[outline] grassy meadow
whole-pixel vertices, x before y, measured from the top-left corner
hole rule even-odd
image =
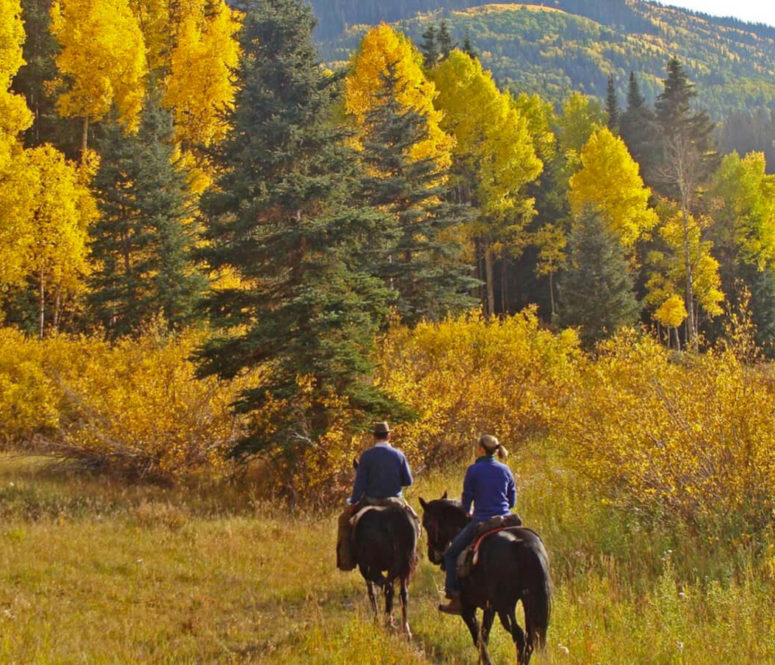
[[[442,574],[423,557],[410,591],[412,642],[373,623],[360,574],[339,572],[334,565],[335,512],[293,515],[251,497],[250,485],[169,489],[73,474],[40,458],[2,456],[0,464],[0,663],[9,664],[259,663],[269,665],[293,663],[456,664],[476,662],[476,655],[461,620],[437,614]],[[556,595],[546,651],[535,662],[571,664],[606,663],[775,663],[775,619],[770,607],[775,586],[760,553],[728,548],[715,558],[714,548],[687,535],[648,531],[590,496],[537,443],[513,454],[510,461],[519,478],[519,513],[544,536],[552,561]],[[462,468],[421,476],[408,496],[411,501],[459,492]],[[501,626],[494,627],[491,643],[496,663],[514,662],[513,648]]]

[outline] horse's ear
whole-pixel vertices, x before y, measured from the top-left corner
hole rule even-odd
[[[419,497],[419,502],[424,511],[426,508],[427,510],[427,502],[421,497]]]
[[[443,499],[447,499],[448,493],[446,489],[441,498]]]
[[[357,459],[355,458],[353,458],[353,467],[356,471],[358,468],[359,464]]]

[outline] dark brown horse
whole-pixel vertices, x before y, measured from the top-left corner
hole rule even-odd
[[[390,626],[394,626],[392,613],[395,590],[395,582],[399,583],[402,612],[402,628],[407,637],[411,637],[408,619],[408,589],[410,577],[417,563],[416,547],[417,543],[417,532],[414,524],[404,508],[398,505],[372,506],[362,515],[355,526],[354,539],[357,565],[366,583],[370,602],[376,618],[378,614],[374,588],[375,584],[383,590],[385,598],[385,611]]]
[[[545,644],[550,612],[552,588],[549,572],[548,557],[540,537],[530,529],[521,527],[500,531],[487,537],[480,546],[478,562],[469,576],[461,579],[461,594],[462,616],[479,651],[481,663],[491,664],[486,648],[490,630],[496,614],[515,642],[518,665],[527,665],[535,648],[542,648]],[[443,552],[469,519],[460,502],[447,499],[446,494],[440,499],[427,502],[420,498],[423,511],[423,525],[428,535],[428,557],[434,563],[443,566]],[[517,603],[522,600],[525,617],[525,631],[517,622],[515,614]],[[481,625],[477,622],[477,608],[484,609]]]

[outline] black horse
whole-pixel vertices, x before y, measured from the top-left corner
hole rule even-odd
[[[479,651],[481,662],[489,665],[491,661],[486,649],[490,630],[496,613],[504,627],[511,635],[516,645],[517,663],[527,665],[535,648],[544,646],[548,627],[552,593],[547,554],[539,536],[530,529],[520,527],[501,531],[487,537],[480,546],[478,562],[469,576],[461,580],[461,594],[462,616]],[[444,565],[443,552],[469,519],[460,502],[448,499],[446,494],[440,499],[427,502],[420,498],[423,511],[423,525],[428,535],[428,558],[435,564]],[[516,604],[522,600],[526,624],[525,631],[518,625],[515,614]],[[483,608],[481,627],[476,618],[477,608]]]
[[[408,587],[410,578],[417,564],[417,533],[415,525],[406,510],[399,505],[372,506],[359,518],[355,527],[354,537],[357,566],[366,582],[369,598],[376,618],[378,614],[374,588],[375,584],[382,588],[385,596],[385,610],[390,627],[394,625],[392,612],[396,581],[400,582],[400,597],[402,609],[402,627],[407,637],[411,637],[408,621]]]

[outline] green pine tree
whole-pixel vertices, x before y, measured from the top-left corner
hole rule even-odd
[[[155,91],[148,95],[138,135],[127,137],[118,122],[106,127],[100,144],[101,164],[94,183],[102,216],[92,229],[92,252],[97,268],[92,276],[90,303],[94,313],[112,337],[136,332],[149,318],[162,315],[170,329],[186,324],[195,317],[195,306],[205,285],[204,277],[194,268],[192,252],[198,236],[185,173],[174,163],[175,149],[171,114],[161,106],[159,93]]]
[[[466,27],[464,39],[461,49],[465,53],[474,59],[478,59],[478,53],[474,49],[471,42],[470,37],[470,31]]]
[[[599,213],[586,210],[575,220],[569,240],[569,268],[561,274],[558,282],[559,312],[559,323],[565,327],[578,327],[582,343],[588,347],[623,326],[632,325],[637,321],[640,309],[635,297],[626,259],[618,241],[607,229]]]
[[[199,349],[200,374],[232,377],[257,365],[267,368],[259,383],[244,391],[236,406],[240,412],[262,412],[250,434],[234,448],[235,456],[273,449],[292,466],[300,449],[316,444],[335,418],[343,413],[353,427],[377,417],[400,416],[400,408],[370,383],[375,335],[388,316],[390,292],[371,271],[369,252],[380,245],[381,232],[387,223],[385,214],[359,204],[354,185],[360,182],[357,157],[344,144],[342,132],[331,120],[336,81],[319,66],[311,36],[313,21],[310,9],[302,0],[257,0],[247,6],[241,37],[242,52],[235,109],[230,116],[231,132],[216,157],[223,174],[201,204],[207,220],[206,236],[211,245],[202,255],[213,270],[228,269],[240,276],[244,286],[212,292],[204,302],[214,325],[224,331]]]
[[[615,84],[613,76],[609,76],[607,82],[606,108],[607,116],[607,126],[613,132],[617,134],[620,120],[620,110],[615,88]]]
[[[440,54],[440,59],[446,59],[455,47],[447,24],[446,19],[442,19],[439,29],[437,37],[438,46]]]
[[[634,160],[640,165],[641,176],[650,184],[649,174],[653,171],[653,166],[655,154],[654,146],[657,136],[654,115],[647,105],[641,93],[635,74],[630,72],[626,110],[619,117],[619,133]]]
[[[422,34],[423,40],[420,46],[420,49],[423,54],[424,62],[425,67],[430,69],[439,61],[439,53],[437,39],[437,32],[435,26],[431,23],[428,27]]]
[[[412,146],[425,139],[428,130],[426,119],[416,111],[403,109],[397,99],[400,94],[398,77],[388,69],[378,101],[367,115],[364,128],[365,139],[362,157],[369,175],[364,180],[364,194],[367,201],[392,215],[392,225],[385,228],[385,247],[374,261],[377,273],[397,294],[397,309],[403,321],[411,325],[422,319],[438,320],[450,312],[475,306],[476,300],[469,295],[477,283],[470,275],[472,268],[461,262],[461,245],[448,232],[467,219],[467,207],[446,201],[452,195],[446,186],[447,176],[431,159],[414,161],[408,156]]]

